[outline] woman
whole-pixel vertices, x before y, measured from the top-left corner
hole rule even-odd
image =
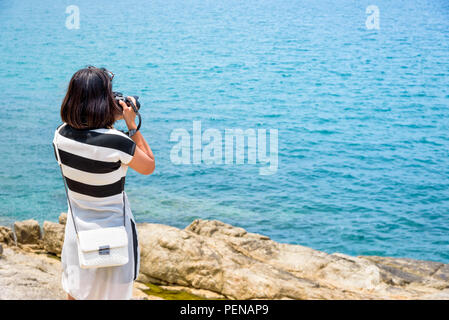
[[[132,131],[137,129],[135,121],[136,113],[124,102],[116,103],[112,91],[112,82],[113,74],[106,70],[93,67],[78,70],[71,79],[61,107],[61,118],[64,123],[57,128],[54,140],[59,156],[61,167],[68,190],[68,213],[61,259],[63,268],[62,285],[69,299],[130,299],[132,295],[133,283],[139,272],[139,248],[135,223],[124,188],[126,172],[129,167],[144,175],[150,175],[155,169],[154,155],[140,131]],[[128,237],[128,263],[120,266],[89,269],[82,269],[79,265],[76,236],[76,231],[120,226],[124,224]],[[124,133],[113,128],[114,121],[124,119],[130,132],[135,132],[131,137]],[[135,104],[134,97],[128,97]]]

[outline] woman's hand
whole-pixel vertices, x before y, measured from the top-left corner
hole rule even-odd
[[[123,119],[124,119],[129,130],[133,129],[137,129],[137,126],[135,122],[136,114],[131,106],[128,106],[123,100],[119,101],[120,106],[123,108]],[[136,105],[136,101],[134,97],[132,97],[128,96],[127,98],[133,102],[135,106]]]

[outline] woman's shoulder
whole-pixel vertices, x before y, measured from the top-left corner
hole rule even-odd
[[[63,137],[78,143],[83,143],[87,145],[117,149],[129,153],[134,153],[135,142],[127,135],[123,132],[114,128],[81,129],[76,129],[65,123],[58,127],[57,132]]]
[[[64,122],[63,122],[59,125],[58,125],[56,129],[55,130],[55,131],[59,131],[61,129],[68,124]]]
[[[127,135],[123,132],[114,128],[103,128],[99,129],[95,129],[90,131],[95,132],[101,135],[99,138],[103,146],[118,150],[132,156],[134,155],[136,146],[135,142]],[[126,162],[125,163],[129,162],[130,160]]]
[[[116,136],[122,137],[127,139],[133,141],[129,136],[122,131],[119,130],[114,128],[102,128],[98,129],[95,129],[90,131],[106,134],[110,134]]]

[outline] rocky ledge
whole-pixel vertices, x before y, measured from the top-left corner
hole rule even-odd
[[[158,224],[137,224],[141,249],[141,266],[134,293],[137,299],[155,299],[164,295],[153,292],[181,292],[180,299],[198,298],[217,299],[449,299],[449,264],[401,258],[366,256],[354,257],[339,253],[329,254],[299,245],[278,243],[265,236],[248,232],[243,229],[214,220],[196,220],[184,229]],[[42,231],[37,221],[29,220],[15,223],[14,228],[0,227],[0,241],[4,248],[0,250],[0,299],[56,299],[65,298],[60,283],[60,256],[64,234],[65,215],[61,214],[59,223],[44,221]]]

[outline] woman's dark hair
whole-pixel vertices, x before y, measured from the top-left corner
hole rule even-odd
[[[122,109],[116,104],[113,96],[111,79],[105,69],[90,66],[76,72],[72,77],[68,86],[67,92],[61,106],[61,120],[74,128],[83,129],[111,128],[117,116],[122,114]]]

